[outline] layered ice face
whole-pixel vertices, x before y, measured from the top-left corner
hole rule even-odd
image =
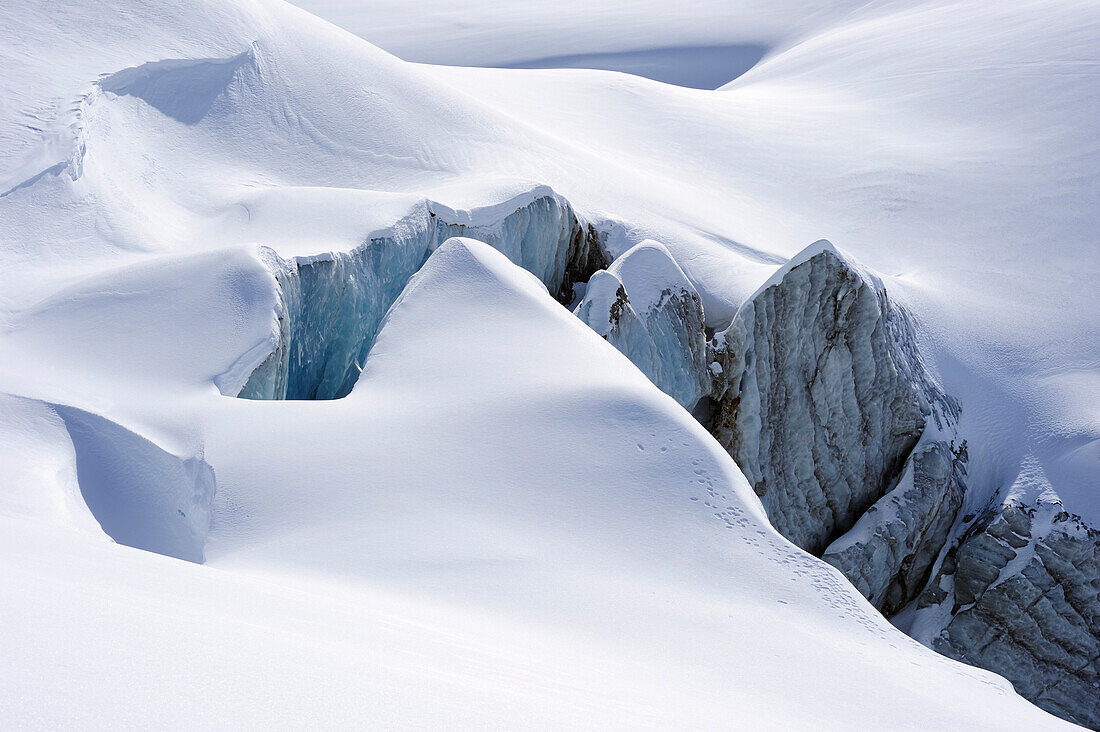
[[[354,386],[385,314],[414,273],[418,271],[432,251],[448,238],[468,235],[485,242],[540,279],[549,291],[567,302],[572,296],[574,281],[584,279],[605,260],[593,233],[581,225],[567,201],[550,192],[536,193],[516,202],[515,209],[498,220],[473,218],[465,222],[453,221],[461,216],[442,207],[425,206],[388,234],[377,236],[351,251],[285,260],[269,250],[263,253],[279,284],[279,310],[271,354],[256,368],[238,396],[255,399],[332,399],[344,397]]]
[[[774,525],[796,544],[816,554],[854,525],[859,516],[886,492],[900,473],[904,461],[920,436],[937,392],[921,361],[907,316],[890,302],[880,282],[849,262],[827,242],[817,242],[779,271],[738,313],[730,327],[716,338],[722,374],[714,432],[745,472],[765,506]]]

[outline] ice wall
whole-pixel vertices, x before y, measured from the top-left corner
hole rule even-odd
[[[924,589],[933,565],[949,538],[965,496],[968,453],[965,441],[956,445],[955,440],[939,439],[921,442],[908,459],[900,479],[891,491],[867,510],[851,530],[830,545],[821,558],[840,569],[866,598],[888,617],[898,612]]]
[[[1100,532],[1064,510],[1060,503],[1042,500],[995,499],[948,551],[924,594],[920,597],[910,633],[944,655],[993,671],[1009,679],[1020,694],[1055,715],[1100,730]]]
[[[253,399],[330,399],[344,397],[353,387],[384,316],[411,277],[436,247],[450,237],[468,236],[486,242],[535,275],[564,303],[573,300],[573,285],[607,263],[594,230],[581,224],[568,202],[550,192],[520,203],[512,212],[498,219],[457,223],[445,220],[449,213],[427,205],[388,234],[375,237],[354,250],[286,261],[269,251],[264,254],[280,286],[280,307],[277,338],[270,356],[255,369],[238,396]]]
[[[967,499],[969,450],[957,428],[960,406],[941,390],[923,363],[909,315],[889,298],[881,281],[824,241],[813,244],[776,273],[739,311],[730,326],[707,343],[700,296],[662,244],[646,240],[627,251],[609,266],[595,231],[581,225],[566,201],[550,194],[527,199],[506,216],[455,223],[433,209],[350,252],[284,261],[268,250],[264,255],[279,284],[278,327],[271,354],[253,372],[240,396],[251,398],[329,399],[346,395],[352,388],[385,314],[433,249],[453,235],[482,239],[537,276],[565,304],[582,294],[575,314],[627,357],[661,389],[701,417],[745,473],[779,532],[836,567],[883,613],[912,623],[911,634],[944,654],[1005,675],[1023,695],[1060,716],[1097,727],[1100,644],[1100,534],[1063,512],[1019,502],[996,503],[974,524],[958,516]]]
[[[918,354],[908,317],[887,298],[883,284],[838,253],[828,242],[817,242],[795,258],[740,309],[731,325],[714,340],[720,372],[712,431],[737,462],[756,491],[776,528],[800,547],[819,555],[832,540],[849,530],[866,510],[892,487],[923,430],[936,390]]]

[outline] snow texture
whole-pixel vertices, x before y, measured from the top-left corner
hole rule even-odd
[[[0,635],[0,708],[14,727],[263,727],[1060,728],[1060,721],[1022,700],[1002,678],[934,653],[893,628],[835,569],[792,546],[770,526],[752,487],[763,490],[782,529],[816,551],[855,552],[851,571],[886,608],[910,595],[947,520],[907,483],[955,498],[937,442],[967,456],[965,494],[927,592],[892,618],[923,643],[1004,674],[1045,707],[1087,722],[1094,653],[1095,527],[1100,525],[1100,382],[1096,371],[1100,140],[1095,133],[1100,15],[1094,3],[1054,0],[1030,3],[706,1],[694,13],[658,0],[506,4],[380,0],[355,15],[384,47],[417,62],[525,66],[602,64],[696,86],[722,83],[690,67],[710,49],[755,48],[719,90],[690,89],[608,70],[447,67],[410,63],[290,5],[272,0],[7,2],[0,14],[0,556],[0,614],[14,631]],[[569,311],[589,275],[645,240],[661,241],[698,296],[708,328],[727,332],[719,384],[746,391],[743,407],[725,399],[726,426],[743,430],[744,471],[685,410]],[[783,267],[804,243],[824,235],[880,276],[873,278],[824,247]],[[938,409],[910,346],[963,410]],[[792,409],[783,423],[809,440],[759,439],[776,409]],[[759,477],[811,486],[813,513]],[[805,391],[809,353],[827,353],[815,391]],[[636,307],[658,291],[643,285],[628,297]],[[873,693],[853,694],[852,679],[873,680]],[[913,533],[898,532],[888,519],[905,515]],[[860,524],[870,505],[887,521]],[[910,552],[878,551],[893,538]]]

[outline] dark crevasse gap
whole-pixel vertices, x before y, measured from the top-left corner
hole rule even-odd
[[[238,396],[251,399],[336,399],[347,395],[352,389],[384,317],[413,274],[418,271],[432,251],[450,237],[467,236],[486,242],[506,255],[512,261],[536,275],[559,300],[566,304],[574,299],[574,285],[585,282],[592,272],[607,264],[599,236],[592,227],[582,224],[566,200],[547,192],[519,205],[505,217],[483,223],[461,223],[445,220],[451,212],[435,211],[430,203],[394,228],[394,232],[373,238],[353,251],[285,260],[268,250],[263,253],[278,282],[280,296],[279,337],[274,351],[251,375]]]

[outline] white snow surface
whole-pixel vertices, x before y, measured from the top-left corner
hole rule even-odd
[[[427,204],[479,216],[549,186],[610,235],[614,254],[650,237],[665,243],[719,325],[792,254],[823,235],[876,272],[916,314],[944,386],[962,402],[975,465],[1008,483],[1027,460],[1029,480],[1095,522],[1100,443],[1097,273],[1096,7],[1089,3],[876,3],[812,27],[794,2],[743,35],[694,36],[709,16],[677,25],[654,3],[639,5],[616,50],[762,42],[777,50],[723,91],[698,91],[605,71],[463,69],[409,64],[292,6],[267,0],[86,3],[33,0],[0,9],[0,427],[0,613],[10,631],[0,635],[0,714],[18,726],[362,726],[1040,728],[1059,723],[1014,695],[1004,680],[941,658],[891,628],[834,570],[793,548],[773,531],[736,465],[691,417],[503,256],[474,241],[453,239],[437,250],[391,311],[350,396],[330,402],[260,402],[229,398],[270,348],[278,293],[257,246],[301,257],[354,247]],[[172,541],[152,548],[202,565],[113,543],[105,534],[115,518],[149,516]],[[547,33],[527,57],[425,59],[499,63],[592,52],[592,44],[553,45]],[[600,1],[561,18],[567,28],[616,5]],[[411,39],[417,30],[406,9],[392,36]],[[537,21],[536,5],[500,23]],[[217,479],[212,499],[202,491],[205,465]],[[398,4],[379,4],[379,19],[398,17]]]
[[[630,297],[630,305],[642,316],[661,303],[663,294],[667,291],[694,290],[691,284],[662,243],[646,239],[618,257],[606,271],[606,275],[595,274],[590,281],[585,294],[586,298],[595,301],[594,311],[607,314],[616,299],[618,287],[623,287]],[[602,336],[607,335],[612,323],[608,322],[589,323],[595,331]]]
[[[519,3],[508,0],[434,0],[413,14],[402,0],[298,0],[294,3],[358,35],[406,60],[450,65],[531,68],[590,68],[622,71],[683,85],[716,88],[751,67],[762,54],[792,45],[807,34],[851,15],[866,3],[855,0],[786,0],[777,3],[766,0],[702,0],[692,3],[689,10],[681,4],[664,0],[594,0],[582,3],[564,3],[541,0]]]
[[[349,724],[592,726],[939,726],[955,723],[1006,729],[1023,719],[1041,727],[1055,722],[1013,695],[1003,680],[944,659],[904,637],[875,614],[839,574],[787,544],[770,527],[738,468],[704,430],[612,348],[549,297],[541,283],[480,242],[453,239],[438,249],[394,306],[351,396],[331,402],[259,402],[221,397],[196,385],[175,414],[182,425],[201,425],[205,457],[218,473],[204,567],[108,543],[75,504],[72,455],[58,426],[57,409],[25,399],[5,398],[5,427],[24,437],[2,455],[19,479],[41,472],[38,490],[18,492],[3,515],[4,564],[4,615],[20,632],[3,635],[3,653],[15,672],[1,676],[0,699],[8,717],[27,724]],[[165,402],[154,387],[118,399],[113,416],[135,425],[145,404]],[[853,679],[877,679],[874,700],[850,692]],[[169,325],[121,322],[147,338]]]

